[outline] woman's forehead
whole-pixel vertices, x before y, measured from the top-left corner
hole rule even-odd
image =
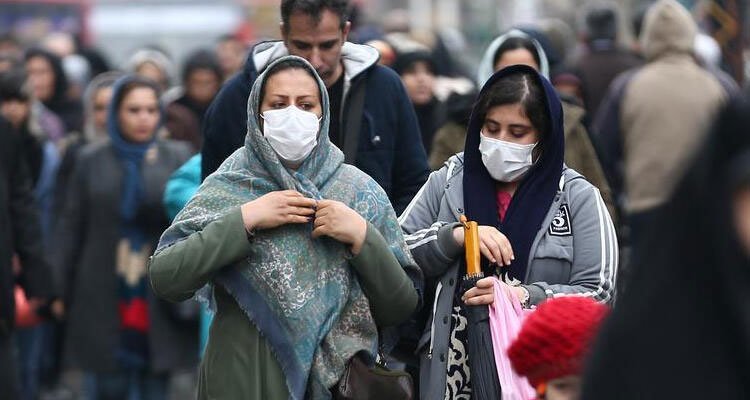
[[[265,87],[265,96],[277,95],[298,97],[303,96],[310,96],[319,97],[320,93],[320,89],[316,80],[310,76],[308,72],[297,68],[292,69],[287,69],[276,73],[270,76],[267,81]]]
[[[529,120],[521,104],[519,103],[508,104],[496,105],[489,108],[484,118],[485,122],[492,122],[506,124],[524,122],[528,123]]]

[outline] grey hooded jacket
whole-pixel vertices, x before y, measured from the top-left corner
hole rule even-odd
[[[522,283],[530,293],[529,304],[535,306],[548,298],[564,296],[588,296],[602,302],[612,302],[618,262],[618,245],[613,224],[598,190],[573,169],[565,168],[561,177],[559,189],[544,222],[531,247],[526,277]],[[454,293],[462,278],[457,275],[464,248],[454,242],[452,231],[464,210],[463,193],[463,154],[459,153],[448,160],[443,168],[432,173],[426,183],[398,220],[406,235],[406,242],[429,284],[436,288],[431,303],[425,302],[426,307],[432,306],[432,312],[417,347],[420,363],[421,399],[444,399],[448,349],[451,326],[450,324]]]

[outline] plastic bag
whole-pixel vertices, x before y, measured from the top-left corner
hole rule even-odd
[[[489,320],[495,359],[499,380],[502,390],[502,400],[527,400],[536,398],[536,393],[529,383],[527,379],[516,374],[512,367],[510,360],[507,354],[507,350],[520,331],[523,321],[533,310],[526,310],[521,307],[520,301],[513,296],[513,301],[509,300],[506,291],[510,290],[507,286],[502,284],[496,279],[494,283],[494,302],[489,308]]]

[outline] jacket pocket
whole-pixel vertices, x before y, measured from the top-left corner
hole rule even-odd
[[[535,251],[529,273],[529,283],[538,282],[546,282],[550,284],[564,284],[569,282],[571,273],[574,251],[572,237],[553,237],[545,236],[539,243]]]

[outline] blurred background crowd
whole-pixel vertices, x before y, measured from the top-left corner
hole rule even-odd
[[[567,163],[599,188],[616,225],[623,256],[620,276],[627,275],[628,248],[649,235],[643,234],[653,210],[665,203],[699,145],[702,136],[654,138],[632,135],[622,142],[623,131],[647,132],[651,129],[707,129],[722,102],[744,96],[750,78],[750,8],[740,0],[680,0],[690,14],[698,35],[687,43],[671,41],[669,28],[643,42],[644,15],[652,0],[628,0],[613,2],[578,0],[352,0],[350,42],[373,45],[380,54],[379,63],[393,69],[400,76],[417,115],[423,145],[431,170],[439,169],[449,157],[463,149],[466,127],[477,91],[495,70],[510,64],[530,64],[551,80],[563,101]],[[279,0],[86,0],[0,1],[0,129],[12,130],[19,136],[33,187],[33,206],[40,215],[43,252],[55,256],[54,266],[76,257],[93,266],[55,272],[63,288],[54,301],[40,302],[33,296],[26,297],[21,284],[28,275],[22,257],[14,256],[12,268],[16,315],[13,323],[0,324],[0,335],[8,334],[14,323],[13,343],[23,399],[81,399],[90,385],[87,376],[64,360],[66,341],[86,339],[87,334],[67,329],[82,282],[96,282],[96,250],[86,256],[69,253],[71,243],[85,242],[96,248],[96,237],[60,229],[61,221],[103,207],[86,203],[89,198],[104,199],[75,192],[82,168],[104,168],[100,165],[79,165],[87,144],[110,140],[110,109],[115,81],[128,72],[150,79],[158,86],[164,111],[158,136],[184,142],[183,147],[163,150],[172,155],[169,162],[156,163],[164,180],[201,149],[203,116],[224,82],[242,70],[251,47],[262,41],[279,39]],[[192,398],[206,318],[195,303],[165,305],[164,315],[176,329],[160,344],[169,350],[150,366],[165,398]],[[674,49],[682,50],[714,80],[702,85],[668,68],[658,78],[666,91],[687,84],[704,99],[685,108],[663,109],[661,126],[645,128],[649,118],[639,118],[638,103],[655,89],[627,74]],[[78,305],[89,326],[97,326],[100,309],[94,304]],[[150,220],[156,233],[163,230],[177,211],[159,214]],[[109,204],[101,215],[120,212],[117,204]],[[78,365],[95,365],[87,360],[75,360]],[[672,20],[677,31],[688,28]],[[88,223],[108,225],[106,218]],[[654,179],[632,179],[651,174]]]

